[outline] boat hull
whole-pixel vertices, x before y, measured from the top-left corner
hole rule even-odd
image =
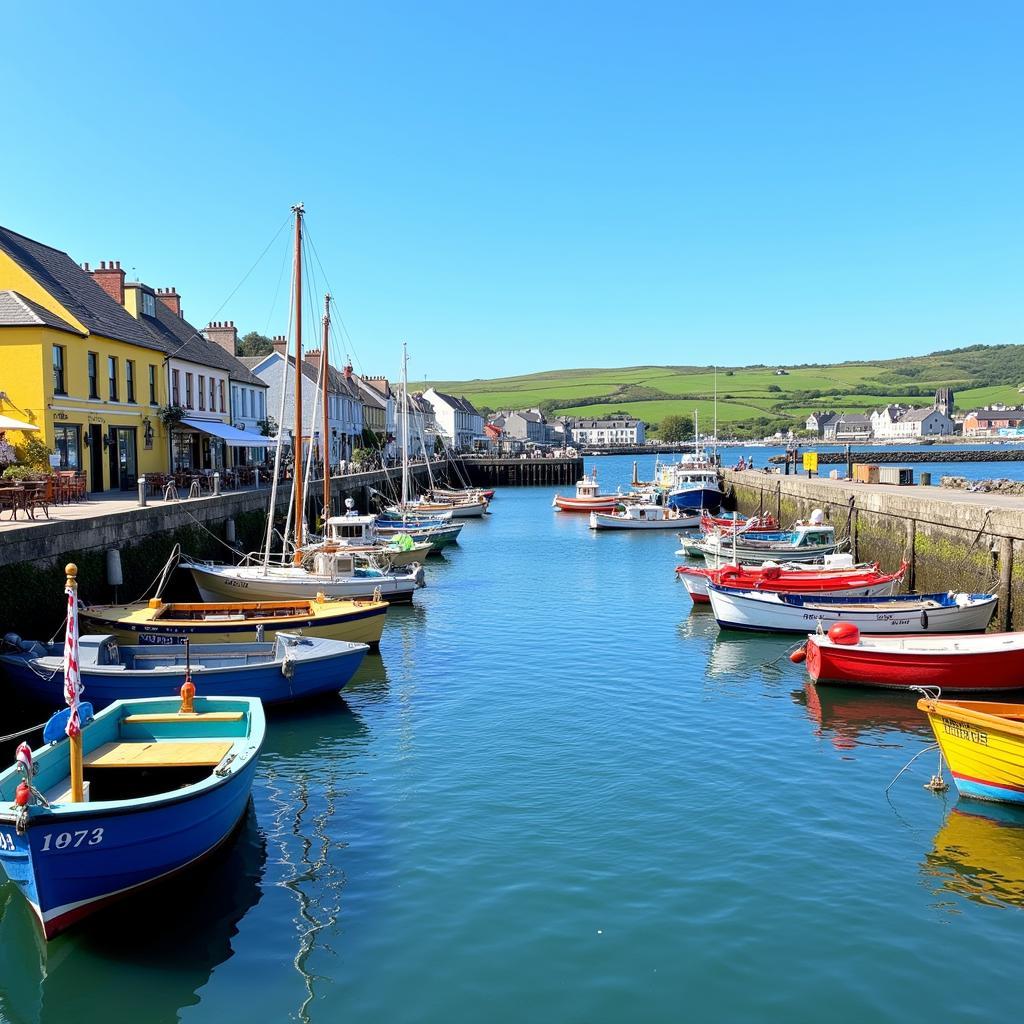
[[[1015,723],[1003,722],[991,715],[972,715],[942,701],[925,700],[918,701],[918,707],[925,711],[960,795],[976,799],[1024,805],[1024,735],[1012,728]],[[1024,710],[1018,705],[993,705],[997,708],[1013,707],[1018,711]],[[978,710],[986,706],[981,702],[972,702]]]
[[[738,561],[745,564],[760,565],[766,561],[787,562],[816,562],[838,551],[840,544],[814,545],[796,547],[780,545],[776,547],[751,547],[738,543],[734,548],[731,541],[726,540],[720,545],[710,545],[706,540],[692,546],[704,556],[706,565],[713,568],[719,565]]]
[[[722,492],[714,488],[698,487],[696,488],[682,488],[669,492],[666,503],[669,507],[679,510],[704,510],[710,512],[716,512],[720,509],[723,498]]]
[[[892,581],[888,580],[871,584],[862,584],[851,588],[835,587],[825,590],[802,591],[796,583],[783,592],[790,593],[842,595],[851,597],[884,596],[890,593],[894,585]],[[708,579],[702,574],[678,573],[693,603],[709,604]],[[779,592],[768,583],[759,588],[763,592]]]
[[[260,725],[252,745],[219,775],[213,772],[204,782],[153,798],[107,802],[32,806],[23,835],[19,835],[12,806],[0,810],[0,864],[34,911],[48,940],[111,902],[166,879],[198,863],[231,837],[247,808],[263,736],[262,714],[254,702]],[[90,750],[86,732],[82,734],[86,751]],[[66,757],[67,740],[60,743]]]
[[[1017,634],[984,634],[979,637],[963,636],[953,643],[931,650],[924,649],[924,642],[941,641],[942,637],[877,638],[877,645],[836,645],[810,635],[806,649],[807,671],[815,682],[896,689],[907,689],[913,686],[938,686],[945,692],[985,692],[1008,691],[1024,688],[1024,645]],[[1012,645],[1003,650],[998,649],[1000,635],[1011,638]]]
[[[699,517],[681,517],[665,519],[640,519],[621,516],[614,513],[605,513],[593,511],[590,515],[590,529],[647,530],[659,530],[687,528],[696,524]]]
[[[302,635],[367,644],[372,648],[379,645],[386,617],[387,603],[355,602],[334,614],[328,611],[321,614],[293,616],[278,619],[230,621],[226,614],[223,621],[198,621],[189,619],[157,618],[155,612],[144,605],[134,606],[95,606],[79,611],[81,633],[112,634],[122,643],[162,645],[181,643],[186,639],[200,643],[224,643],[257,641],[257,624],[263,624],[263,639],[273,640],[279,631],[290,632],[301,631]]]
[[[809,602],[806,606],[786,603],[780,599],[791,595],[767,594],[735,591],[709,584],[708,589],[712,608],[720,628],[744,631],[807,634],[815,630],[819,624],[825,631],[835,622],[848,622],[857,626],[862,634],[902,634],[922,632],[943,633],[961,633],[984,632],[995,610],[996,600],[981,601],[962,608],[957,606],[924,608],[928,617],[923,617],[920,610],[907,611],[899,608],[882,611],[865,608],[859,610],[855,604],[839,604],[833,607]]]
[[[306,573],[269,571],[266,575],[259,573],[229,575],[212,571],[208,567],[189,564],[188,568],[203,600],[213,602],[228,600],[267,601],[295,599],[315,600],[319,593],[328,598],[369,599],[379,592],[381,599],[393,603],[410,603],[419,584],[410,579],[391,576],[335,579]]]
[[[361,664],[368,648],[364,645],[340,645],[333,641],[311,640],[305,646],[320,647],[322,651],[288,659],[287,666],[279,660],[253,666],[217,668],[203,663],[205,645],[197,644],[191,648],[191,676],[199,691],[225,697],[255,697],[268,704],[298,701],[340,691],[350,680]],[[91,704],[98,710],[118,700],[146,698],[165,698],[178,694],[185,679],[185,665],[141,670],[107,668],[82,664],[81,669],[82,681]],[[0,656],[0,669],[23,700],[51,708],[59,705],[63,694],[63,675],[45,672],[37,660],[6,654]]]
[[[553,507],[561,511],[578,513],[607,512],[613,511],[622,500],[621,496],[616,495],[604,496],[599,496],[595,498],[578,498],[559,495],[555,495],[553,499]]]

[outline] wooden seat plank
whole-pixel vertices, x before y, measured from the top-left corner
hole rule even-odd
[[[144,768],[206,766],[217,766],[234,744],[230,740],[186,741],[130,741],[106,743],[84,757],[83,764],[91,768]]]
[[[168,723],[205,721],[220,722],[233,722],[242,720],[245,712],[239,711],[225,711],[223,712],[208,712],[192,714],[164,713],[140,713],[127,715],[122,721],[127,724],[136,723]]]

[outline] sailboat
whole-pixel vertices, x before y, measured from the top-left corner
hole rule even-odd
[[[295,331],[295,422],[293,448],[293,478],[294,506],[289,515],[293,536],[286,524],[284,550],[272,559],[270,551],[281,455],[281,433],[278,438],[274,481],[271,490],[266,539],[263,552],[248,555],[240,565],[182,559],[182,567],[188,569],[204,601],[245,599],[249,601],[330,598],[363,598],[378,596],[390,602],[411,602],[414,591],[425,583],[423,570],[416,562],[399,572],[359,562],[339,545],[321,549],[304,549],[305,494],[303,488],[302,443],[303,438],[302,383],[302,243],[303,203],[292,207],[294,220],[293,314]],[[329,457],[324,449],[325,513],[330,512]],[[330,322],[325,312],[325,340]],[[321,372],[326,374],[326,364],[322,363]]]
[[[488,501],[481,493],[462,498],[432,501],[421,498],[410,500],[408,463],[409,435],[409,405],[407,375],[407,347],[403,342],[403,353],[401,395],[401,421],[403,429],[402,448],[402,483],[401,500],[384,511],[387,518],[401,521],[404,525],[411,517],[446,518],[466,518],[483,516],[487,510]],[[424,450],[427,470],[433,487],[433,478],[429,454]]]

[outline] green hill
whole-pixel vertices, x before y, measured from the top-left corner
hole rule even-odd
[[[1024,380],[1024,345],[975,346],[921,356],[869,362],[718,367],[718,422],[733,434],[758,434],[802,425],[811,410],[824,408],[842,412],[864,412],[887,403],[930,405],[937,387],[952,386],[957,408],[964,411],[991,402],[1019,403],[1018,387]],[[637,366],[618,369],[571,369],[489,380],[435,382],[439,389],[468,397],[481,409],[539,407],[549,414],[588,416],[624,410],[646,421],[654,432],[661,419],[670,414],[690,416],[698,409],[703,426],[711,427],[715,374],[713,366]]]

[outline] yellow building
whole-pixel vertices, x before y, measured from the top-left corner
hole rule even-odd
[[[168,471],[168,442],[157,409],[167,404],[164,348],[124,308],[124,274],[119,265],[102,263],[95,272],[75,263],[67,254],[0,226],[0,414],[36,425],[39,433],[8,432],[8,439],[17,446],[32,435],[59,453],[61,467],[85,471],[89,491],[134,489],[139,474]]]

